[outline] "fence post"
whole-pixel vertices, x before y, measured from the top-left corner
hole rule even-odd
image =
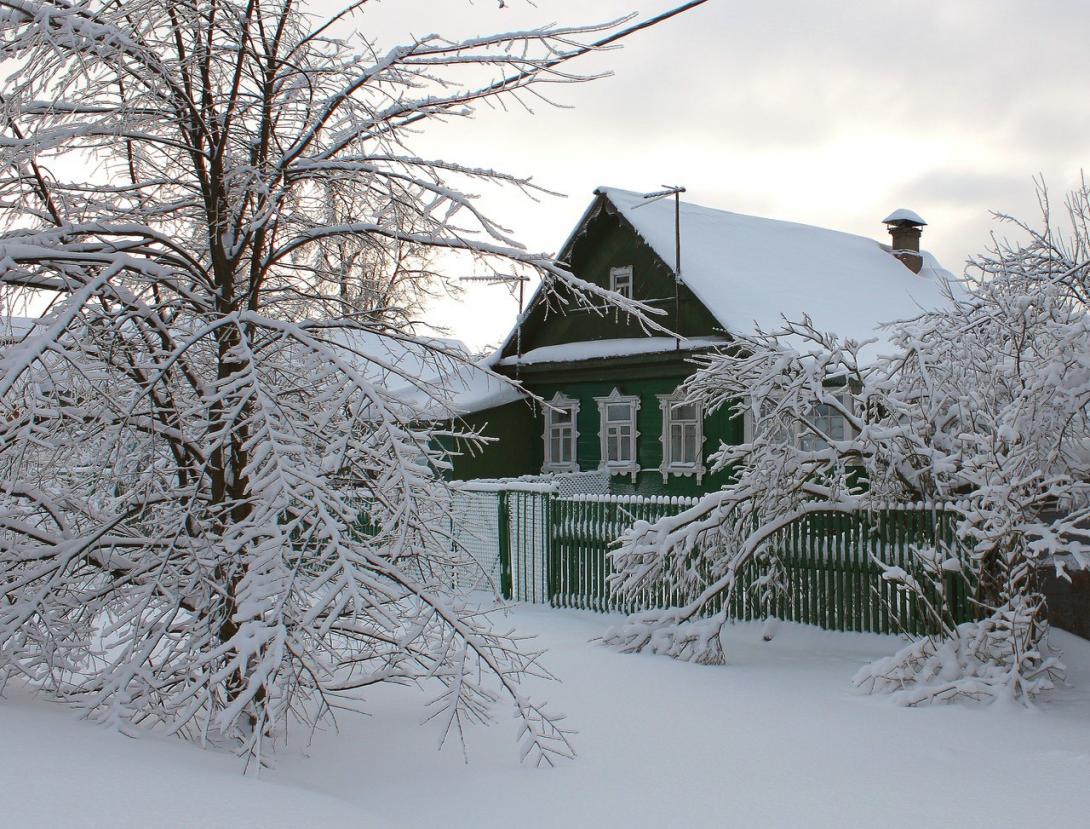
[[[559,567],[554,559],[555,544],[553,534],[554,515],[557,496],[557,492],[545,492],[543,498],[543,560],[545,568],[545,602],[553,607],[553,600],[558,588]]]
[[[500,574],[500,586],[501,596],[506,600],[513,599],[510,527],[510,511],[507,491],[499,491],[497,502],[498,539]]]

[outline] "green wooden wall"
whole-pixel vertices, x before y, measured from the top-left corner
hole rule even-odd
[[[541,473],[541,461],[534,462],[534,457],[542,453],[540,428],[536,433],[534,407],[528,402],[519,401],[472,414],[459,423],[452,424],[455,430],[479,430],[483,435],[495,439],[482,448],[466,440],[443,440],[443,447],[450,451],[453,468],[449,476],[456,480],[512,477]]]
[[[670,395],[684,379],[684,373],[668,377],[632,379],[604,376],[594,380],[558,381],[526,384],[531,391],[549,401],[557,392],[579,401],[577,455],[581,471],[597,469],[601,463],[600,418],[596,397],[607,397],[616,387],[624,395],[639,395],[641,404],[637,416],[637,460],[641,469],[634,483],[629,475],[612,475],[610,489],[616,493],[694,495],[717,488],[725,482],[725,475],[705,475],[699,485],[694,477],[671,475],[664,481],[658,467],[662,461],[662,413],[657,395]],[[455,459],[454,477],[462,479],[540,474],[544,460],[544,419],[541,410],[519,403],[477,413],[465,420],[502,440],[475,458],[467,455]],[[734,444],[742,441],[742,422],[726,409],[705,416],[703,453],[705,457],[722,442]]]
[[[662,461],[662,446],[661,439],[663,419],[657,395],[671,395],[684,379],[684,374],[671,377],[631,380],[609,377],[591,381],[565,382],[555,381],[533,387],[533,391],[548,401],[558,392],[579,401],[577,454],[581,470],[596,469],[601,463],[600,416],[596,397],[606,397],[616,388],[624,395],[639,395],[641,404],[637,416],[637,459],[640,469],[634,484],[629,475],[615,475],[611,477],[610,491],[620,494],[627,493],[689,495],[717,488],[723,483],[722,476],[706,476],[698,486],[695,477],[670,475],[665,483],[658,468]],[[703,457],[718,446],[720,442],[741,443],[741,422],[725,410],[705,416]],[[535,431],[538,436],[534,460],[538,470],[543,462],[543,416],[539,411],[534,418]]]

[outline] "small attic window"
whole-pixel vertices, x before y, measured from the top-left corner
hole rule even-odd
[[[610,290],[620,294],[630,299],[633,299],[633,266],[614,267],[610,268]]]

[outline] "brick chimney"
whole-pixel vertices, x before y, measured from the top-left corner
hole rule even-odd
[[[892,238],[892,254],[917,275],[922,267],[922,257],[920,253],[920,240],[922,229],[927,223],[917,214],[910,210],[902,208],[895,211],[883,220]]]

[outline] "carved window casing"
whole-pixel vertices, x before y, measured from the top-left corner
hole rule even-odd
[[[705,472],[703,461],[703,410],[699,403],[686,401],[684,397],[676,393],[658,397],[662,415],[662,462],[660,469],[664,483],[670,475],[692,476],[700,483]]]
[[[834,441],[845,440],[854,436],[853,430],[845,417],[832,404],[818,404],[807,418],[815,428]],[[778,429],[783,433],[776,436],[779,441],[792,443],[803,451],[817,451],[828,446],[825,440],[797,421],[789,426]],[[743,443],[750,443],[754,440],[755,434],[752,412],[747,402],[743,420]],[[845,408],[850,409],[851,402],[847,394],[838,394],[837,398]]]
[[[577,426],[579,402],[557,392],[544,408],[544,459],[543,472],[570,472],[579,471],[577,452],[578,431]]]
[[[608,397],[594,398],[598,404],[600,416],[601,467],[611,474],[628,474],[634,482],[639,469],[637,454],[638,435],[637,424],[637,413],[640,407],[639,396],[624,395],[615,387]]]
[[[633,276],[633,267],[629,265],[627,266],[610,268],[610,290],[620,294],[630,299],[633,298],[634,281]]]

